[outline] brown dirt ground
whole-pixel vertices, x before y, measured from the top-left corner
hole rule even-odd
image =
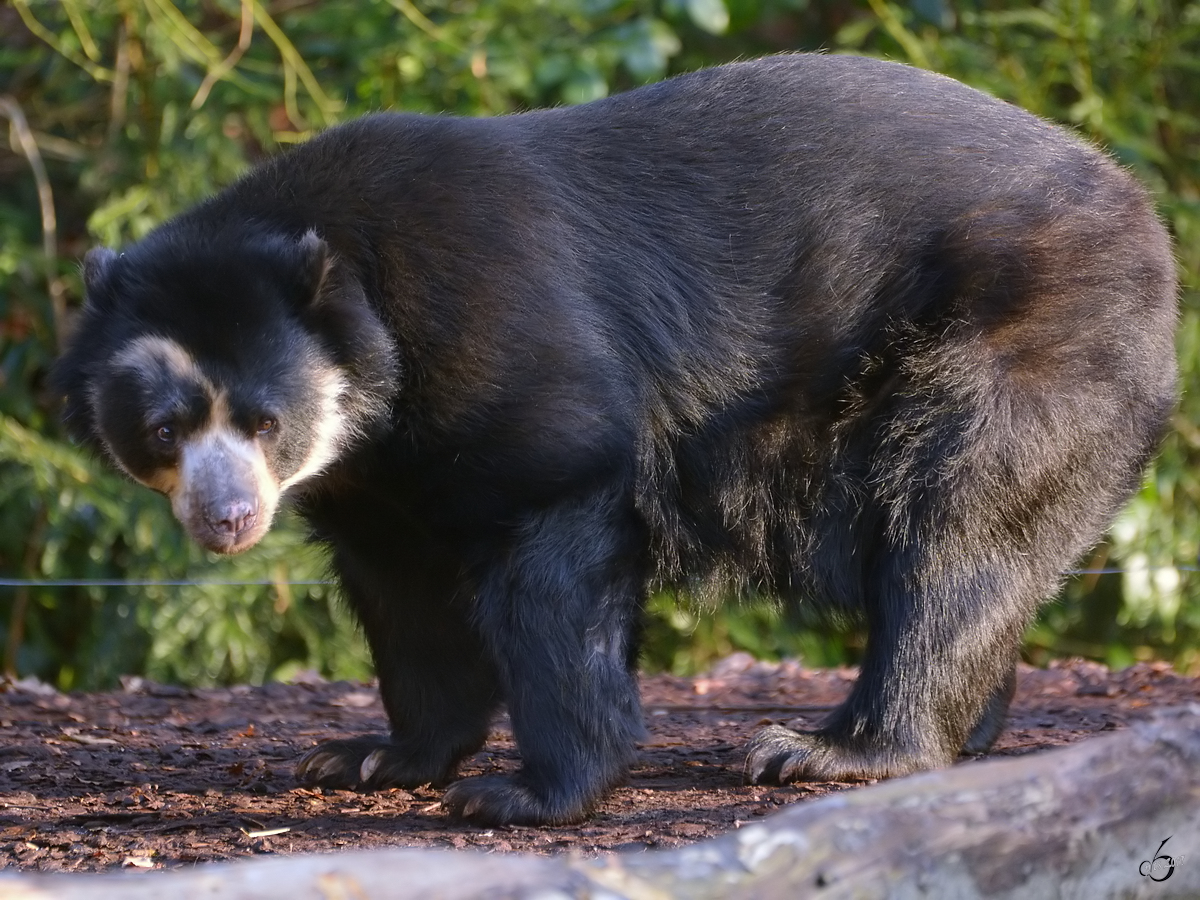
[[[385,716],[373,686],[306,679],[303,683],[188,690],[127,679],[124,692],[65,695],[31,681],[0,684],[0,868],[45,871],[93,871],[117,867],[164,868],[265,854],[398,846],[593,854],[613,850],[677,847],[728,831],[780,807],[856,786],[837,782],[770,787],[742,785],[740,747],[755,730],[770,721],[810,728],[846,694],[855,674],[850,670],[803,670],[796,662],[757,663],[740,653],[723,661],[703,677],[646,676],[641,684],[649,733],[627,785],[614,792],[585,823],[574,827],[485,829],[452,823],[440,806],[441,791],[429,787],[364,794],[296,787],[292,767],[302,753],[324,738],[385,730]],[[1200,700],[1200,681],[1175,674],[1164,664],[1142,664],[1115,674],[1096,664],[1073,661],[1044,670],[1022,669],[1010,724],[990,756],[1013,756],[1073,742],[1123,726],[1153,708]],[[461,768],[465,775],[513,770],[518,760],[507,725],[502,719],[487,746]]]

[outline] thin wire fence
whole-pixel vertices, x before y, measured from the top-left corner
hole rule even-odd
[[[40,587],[158,587],[209,586],[233,587],[238,586],[272,586],[277,585],[300,586],[335,586],[337,582],[330,580],[319,580],[283,581],[269,579],[247,580],[191,580],[187,579],[173,580],[73,579],[14,579],[0,578],[0,588]]]

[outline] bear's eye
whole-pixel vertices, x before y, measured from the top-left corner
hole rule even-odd
[[[167,444],[174,444],[176,437],[176,431],[171,425],[163,425],[156,429],[155,435],[160,442]]]
[[[269,417],[263,417],[259,419],[256,428],[256,434],[259,436],[265,436],[274,431],[277,425],[276,419]]]

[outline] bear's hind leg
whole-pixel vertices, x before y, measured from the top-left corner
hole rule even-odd
[[[1009,708],[1016,689],[1016,666],[1014,662],[1007,678],[992,694],[986,703],[982,714],[963,745],[962,752],[968,754],[984,754],[991,748],[1005,727]]]
[[[987,343],[976,339],[956,348],[952,341],[910,361],[910,370],[885,411],[857,435],[852,456],[868,461],[858,485],[865,506],[858,512],[856,558],[840,564],[861,564],[861,603],[868,625],[867,652],[850,698],[815,733],[797,734],[775,725],[751,743],[745,771],[750,781],[847,780],[888,777],[949,764],[960,752],[985,750],[1001,731],[1014,683],[1014,666],[1023,632],[1040,602],[1054,594],[1066,569],[1095,542],[1136,487],[1169,407],[1169,393],[1139,395],[1139,377],[1114,369],[1103,382],[1092,369],[1081,375],[1070,355],[1060,354],[1060,369],[1013,378],[1010,361],[989,357]],[[1170,373],[1170,363],[1137,356],[1131,345],[1128,367]],[[1156,390],[1170,377],[1140,378]]]
[[[746,776],[751,782],[848,781],[893,777],[950,764],[961,750],[983,752],[1002,730],[1014,683],[1013,653],[1033,604],[1008,602],[981,611],[976,602],[964,602],[952,594],[915,597],[896,594],[887,604],[891,609],[871,624],[866,657],[849,699],[814,733],[796,733],[780,726],[767,727],[754,738],[748,749]],[[982,579],[976,588],[961,587],[964,596],[982,600],[1000,587],[987,588]]]

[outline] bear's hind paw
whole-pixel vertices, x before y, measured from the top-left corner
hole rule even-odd
[[[937,761],[924,759],[912,754],[889,753],[879,750],[863,752],[843,747],[822,733],[800,733],[778,725],[771,725],[761,730],[748,744],[744,775],[746,783],[783,784],[799,781],[818,782],[866,781],[897,776],[938,765]]]

